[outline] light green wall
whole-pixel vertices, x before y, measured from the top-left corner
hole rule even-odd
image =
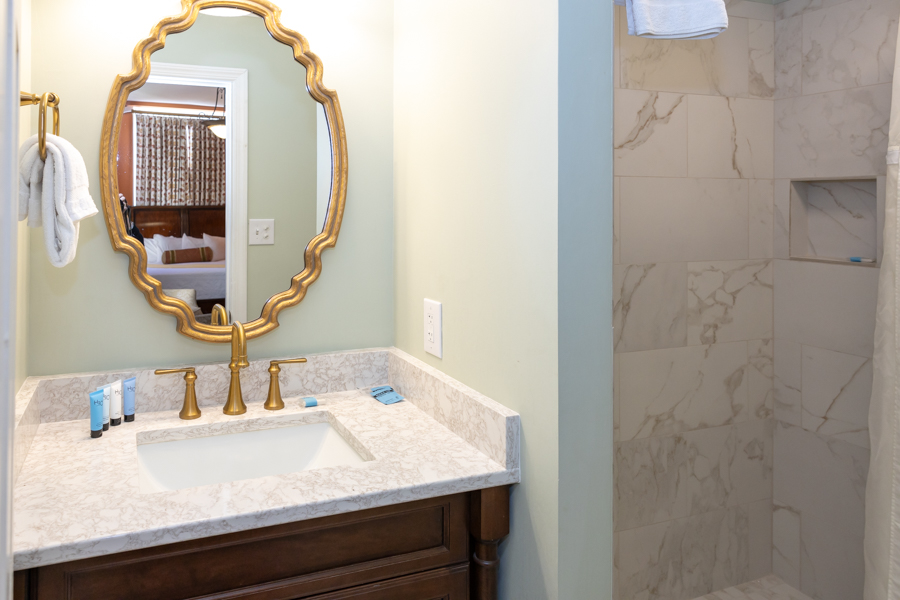
[[[396,346],[522,414],[522,481],[512,492],[512,534],[502,546],[501,597],[508,600],[553,599],[558,598],[558,509],[557,229],[557,0],[460,0],[450,3],[397,0],[395,4],[395,309]],[[443,302],[443,360],[423,352],[423,298]]]
[[[324,61],[324,84],[339,93],[347,133],[350,169],[346,213],[337,247],[323,254],[324,270],[301,304],[282,313],[278,330],[249,344],[250,356],[257,357],[389,345],[393,342],[392,180],[392,2],[388,0],[280,0],[285,25],[306,35],[312,50]],[[226,345],[203,344],[175,333],[175,319],[152,310],[127,277],[127,256],[113,253],[101,215],[82,222],[77,259],[63,270],[50,266],[39,234],[30,236],[27,355],[29,375],[38,375],[140,366],[157,366],[224,360],[230,352]],[[181,12],[178,0],[146,0],[124,4],[118,0],[33,0],[33,88],[61,94],[61,133],[81,151],[89,173],[92,193],[99,206],[98,162],[101,125],[109,91],[116,74],[130,72],[132,49],[161,18]]]
[[[275,218],[275,245],[249,246],[247,254],[247,320],[258,317],[266,301],[272,296],[289,288],[292,277],[303,270],[305,245],[321,230],[316,223],[317,134],[316,129],[317,104],[307,93],[305,85],[306,69],[294,60],[291,48],[273,40],[259,17],[235,18],[200,15],[189,31],[167,37],[166,47],[154,54],[151,60],[160,62],[248,69],[248,218]]]

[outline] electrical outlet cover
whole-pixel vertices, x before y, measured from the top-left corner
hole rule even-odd
[[[424,299],[424,347],[425,351],[439,358],[442,358],[442,307],[441,303],[434,300]]]

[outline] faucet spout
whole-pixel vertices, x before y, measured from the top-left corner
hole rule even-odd
[[[215,304],[212,309],[211,314],[211,325],[216,326],[228,326],[228,316],[225,307],[220,304]]]
[[[240,378],[240,369],[249,366],[246,347],[246,336],[243,324],[236,320],[232,326],[232,335],[231,344],[232,354],[229,366],[231,373],[230,385],[227,400],[223,410],[224,414],[231,415],[239,415],[245,413],[247,409],[242,397]]]

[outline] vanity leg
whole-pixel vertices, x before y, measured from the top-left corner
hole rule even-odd
[[[472,492],[470,510],[470,528],[474,541],[474,548],[471,560],[471,600],[498,600],[498,577],[499,565],[498,544],[509,534],[509,486],[503,486]]]

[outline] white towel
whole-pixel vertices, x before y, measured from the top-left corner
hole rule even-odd
[[[98,214],[98,210],[89,192],[89,183],[86,168],[82,156],[69,142],[58,136],[46,134],[47,161],[41,161],[37,135],[30,137],[19,149],[19,204],[18,217],[20,221],[27,219],[28,227],[43,227],[45,244],[50,262],[57,267],[63,267],[74,259],[78,243],[79,223],[82,219]]]
[[[658,39],[705,39],[716,37],[728,28],[728,14],[723,0],[625,0],[629,35]]]

